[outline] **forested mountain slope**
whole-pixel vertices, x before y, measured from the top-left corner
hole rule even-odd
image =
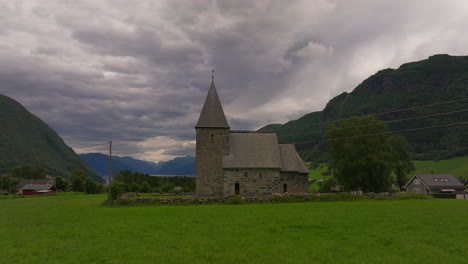
[[[99,182],[104,182],[103,179],[90,169],[87,165],[71,148],[67,146],[59,135],[45,123],[16,101],[4,95],[0,95],[0,172],[10,172],[12,168],[25,163],[42,166],[50,175],[58,176],[69,177],[71,171],[78,168],[86,170],[90,176]]]
[[[425,60],[403,64],[397,69],[386,69],[378,72],[365,80],[350,93],[343,93],[330,100],[323,111],[310,113],[296,120],[291,121],[281,126],[273,125],[268,125],[267,129],[274,128],[281,143],[295,143],[298,150],[305,160],[316,161],[327,161],[325,135],[326,125],[333,121],[357,115],[378,114],[375,116],[386,122],[390,131],[402,131],[395,133],[406,137],[410,144],[414,159],[425,160],[447,159],[452,157],[468,155],[468,124],[457,124],[468,121],[468,56],[434,55]],[[412,130],[426,127],[439,127],[430,129]],[[407,108],[412,108],[404,111],[398,111]]]

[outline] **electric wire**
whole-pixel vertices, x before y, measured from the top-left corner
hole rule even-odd
[[[410,110],[423,108],[452,103],[463,101],[467,101],[468,97],[459,99],[440,102],[430,104],[426,105],[412,107],[383,112],[372,114],[367,114],[364,116],[376,116],[385,114],[401,112]],[[347,118],[341,118],[343,119],[330,120],[332,121],[319,122],[303,125],[297,126],[293,126],[281,128],[277,129],[280,130],[289,129],[293,128],[309,126],[316,125],[326,124],[344,120],[349,119]]]
[[[329,139],[325,139],[312,141],[296,142],[290,142],[290,144],[298,144],[313,143],[329,141],[341,140],[346,139],[364,137],[369,136],[373,136],[387,134],[405,132],[412,131],[416,131],[435,128],[448,127],[460,125],[468,125],[468,121],[466,122],[453,123],[449,124],[441,125],[425,127],[407,129],[390,131],[360,135],[352,136],[348,137],[344,137]]]
[[[438,116],[443,115],[447,115],[451,114],[464,112],[468,111],[468,109],[464,109],[462,110],[453,111],[447,112],[434,114],[421,116],[407,118],[394,120],[384,121],[381,122],[384,123],[391,123],[404,121],[418,119],[422,118]],[[307,132],[294,134],[280,135],[278,135],[279,139],[281,137],[285,137],[301,135],[309,134],[320,133],[324,132],[324,130],[317,130],[315,131]],[[331,131],[347,129],[361,127],[369,126],[375,124],[366,124],[362,125],[354,126],[344,128],[328,129],[325,131]]]

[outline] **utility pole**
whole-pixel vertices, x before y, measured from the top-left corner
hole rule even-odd
[[[112,141],[109,141],[109,169],[108,184],[108,188],[109,192],[108,196],[109,206],[111,205],[112,201],[111,189],[112,177]]]

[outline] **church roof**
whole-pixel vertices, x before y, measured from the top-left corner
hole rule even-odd
[[[223,157],[223,168],[277,168],[285,172],[289,172],[310,173],[298,154],[293,144],[278,144],[278,140],[275,133],[265,133],[241,131],[231,131],[229,140],[230,144],[229,155]]]
[[[214,80],[212,80],[210,88],[207,95],[206,99],[199,118],[197,123],[195,127],[198,128],[230,128],[227,121],[220,101],[214,84]]]
[[[309,173],[309,171],[300,157],[296,151],[294,144],[279,144],[279,147],[281,159],[281,165],[282,163],[281,171],[290,172]]]
[[[231,132],[229,140],[230,144],[229,149],[229,154],[223,158],[223,168],[281,168],[281,161],[277,138],[275,133],[260,133],[252,132],[248,133],[244,132]]]

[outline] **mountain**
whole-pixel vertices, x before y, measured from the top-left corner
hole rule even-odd
[[[325,134],[326,126],[333,121],[357,115],[377,114],[376,117],[386,122],[390,131],[411,130],[395,133],[405,137],[411,145],[411,149],[414,159],[423,160],[439,160],[468,155],[468,125],[459,123],[468,122],[468,56],[434,55],[425,60],[403,64],[397,69],[388,69],[382,70],[371,76],[358,85],[351,93],[344,92],[329,101],[323,111],[313,112],[282,125],[267,125],[260,130],[271,129],[276,132],[281,143],[295,143],[297,149],[303,158],[310,161],[322,162],[327,160],[326,152],[327,146]],[[438,127],[429,129],[418,129],[427,127]],[[412,109],[400,111],[407,108]],[[403,121],[396,120],[407,119]]]
[[[195,175],[195,158],[190,156],[185,156],[187,157],[178,157],[173,159],[169,161],[164,162],[158,171],[157,174],[162,175]]]
[[[140,160],[129,157],[112,156],[112,168],[115,173],[124,170],[131,170],[129,171],[153,175],[195,175],[195,157],[180,157],[167,161],[162,161],[157,163],[148,161]],[[89,153],[87,154],[79,154],[80,157],[95,171],[102,176],[107,178],[109,170],[109,156],[101,153]]]
[[[31,113],[19,103],[11,98],[0,94],[0,172],[9,172],[13,168],[19,165],[26,163],[43,166],[49,175],[58,176],[69,177],[71,171],[78,168],[86,170],[90,176],[100,183],[105,181],[90,169],[86,164],[71,148],[66,145],[61,137],[43,121]]]
[[[162,163],[157,163],[135,159],[130,157],[126,157],[112,156],[112,169],[116,172],[124,170],[129,170],[133,172],[138,172],[146,174],[156,174],[157,170],[161,167]],[[80,157],[95,171],[102,176],[107,176],[109,171],[109,156],[104,154],[98,153],[89,153],[85,154],[79,154]]]

